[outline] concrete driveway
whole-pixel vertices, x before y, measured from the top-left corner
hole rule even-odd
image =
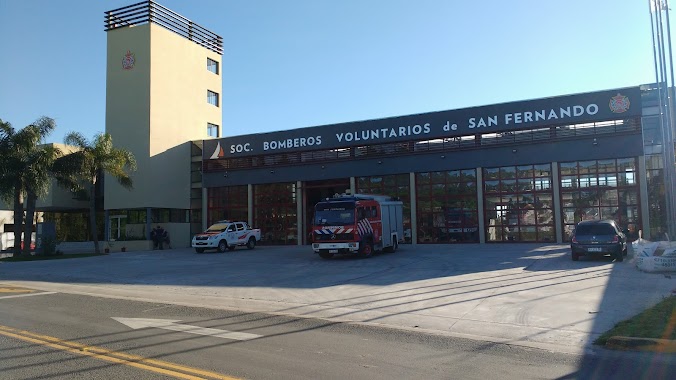
[[[676,289],[676,277],[639,272],[629,259],[622,263],[613,263],[607,258],[571,262],[568,247],[560,245],[502,244],[498,245],[438,245],[404,246],[395,253],[377,255],[371,259],[342,258],[323,261],[307,247],[258,247],[254,250],[238,249],[234,252],[195,254],[191,249],[121,253],[81,259],[7,263],[0,263],[0,281],[45,290],[195,306],[253,311],[383,325],[541,348],[557,351],[578,353],[590,348],[594,339],[620,321],[630,317],[659,301]]]

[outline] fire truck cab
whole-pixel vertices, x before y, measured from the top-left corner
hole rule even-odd
[[[394,252],[403,240],[403,202],[388,196],[355,194],[351,195],[341,194],[315,204],[312,232],[312,246],[315,253],[326,259],[332,258],[336,254],[352,253],[365,257],[369,257],[376,251]]]

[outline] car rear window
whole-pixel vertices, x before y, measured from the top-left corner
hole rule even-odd
[[[575,234],[578,235],[612,235],[616,233],[615,229],[611,225],[607,224],[590,224],[586,225],[581,225],[577,227]]]

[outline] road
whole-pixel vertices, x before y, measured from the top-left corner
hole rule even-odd
[[[434,245],[402,246],[399,251],[363,260],[348,257],[323,261],[305,247],[258,247],[254,250],[240,249],[222,254],[214,253],[197,255],[190,249],[122,253],[72,260],[0,263],[0,282],[52,291],[190,306],[287,315],[399,328],[430,331],[438,334],[513,344],[548,350],[579,354],[594,348],[592,343],[600,334],[653,305],[676,289],[676,276],[639,272],[628,259],[618,264],[606,259],[570,261],[570,248],[564,245],[510,244],[488,245]]]
[[[196,255],[189,249],[124,253],[71,260],[0,263],[0,378],[163,378],[167,377],[190,378],[231,376],[256,379],[341,378],[546,378],[667,378],[674,370],[674,356],[610,352],[591,344],[598,335],[672,293],[676,287],[675,277],[637,271],[629,259],[622,264],[602,259],[571,262],[568,247],[557,245],[512,244],[508,245],[408,246],[393,254],[379,255],[367,260],[349,258],[323,261],[302,247],[262,247],[225,253]],[[23,292],[11,286],[24,286]]]
[[[532,348],[351,323],[330,322],[326,320],[220,310],[50,292],[5,286],[0,294],[0,374],[3,379],[37,379],[60,378],[102,379],[113,378],[157,379],[166,378],[329,379],[527,379],[612,378],[621,374],[623,378],[641,377],[654,379],[665,378],[676,369],[673,358],[642,354],[611,353],[580,355],[553,352]],[[178,331],[155,327],[134,329],[112,318],[139,318],[165,321],[163,326],[185,326]],[[233,335],[215,336],[208,333],[216,331],[244,333],[233,340]]]

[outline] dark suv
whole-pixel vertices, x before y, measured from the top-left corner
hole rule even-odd
[[[627,238],[614,220],[591,220],[578,223],[572,237],[571,242],[572,260],[577,261],[580,256],[588,255],[611,255],[616,261],[622,262],[627,253]]]

